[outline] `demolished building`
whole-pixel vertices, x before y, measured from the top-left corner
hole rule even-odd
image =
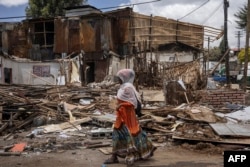
[[[141,90],[144,96],[143,107],[144,116],[140,120],[140,124],[151,133],[150,137],[159,143],[166,140],[166,136],[178,140],[191,140],[204,142],[249,144],[249,135],[248,126],[242,130],[247,140],[237,137],[242,137],[242,133],[223,133],[232,130],[231,124],[227,128],[226,119],[230,117],[233,121],[238,123],[238,117],[232,117],[228,108],[219,110],[227,102],[236,101],[240,104],[245,103],[245,91],[233,91],[218,90],[206,92],[193,99],[191,90],[198,90],[203,87],[202,80],[202,64],[204,64],[203,41],[207,33],[212,31],[216,39],[222,33],[214,29],[210,30],[203,26],[182,22],[155,16],[147,16],[133,12],[131,8],[120,9],[103,13],[90,5],[74,8],[68,8],[65,17],[46,19],[35,19],[25,20],[20,23],[3,23],[1,30],[2,43],[1,44],[2,52],[0,60],[1,78],[1,83],[17,84],[19,85],[1,85],[0,96],[0,107],[1,115],[0,132],[4,140],[10,140],[17,131],[24,131],[33,129],[25,138],[28,144],[33,143],[32,138],[46,137],[49,133],[61,143],[56,132],[72,128],[77,131],[67,135],[76,135],[85,140],[90,134],[91,139],[111,137],[110,128],[116,115],[112,114],[115,108],[111,100],[116,93],[114,83],[107,89],[97,89],[93,88],[68,86],[69,83],[78,83],[85,85],[91,82],[99,82],[104,80],[106,76],[113,75],[121,68],[133,68],[138,76],[136,84],[148,86],[163,86],[165,92],[157,91],[167,99],[153,99],[154,92],[148,95],[148,91]],[[85,129],[81,131],[81,125],[86,123],[97,125],[105,129]],[[29,150],[24,151],[36,152],[38,146],[32,145]],[[88,148],[104,146],[102,142],[101,145],[89,145]],[[213,113],[218,111],[224,111],[218,116]],[[5,154],[14,155],[6,149]],[[51,149],[44,144],[43,149]],[[66,86],[54,87],[54,85],[68,85]],[[53,123],[61,123],[56,127]],[[237,129],[243,127],[234,125]],[[58,146],[51,142],[51,146]],[[80,133],[85,131],[89,133],[84,134]],[[233,137],[227,140],[227,136]],[[28,87],[24,84],[33,85]],[[209,108],[213,104],[213,109]],[[110,146],[109,142],[106,146]]]
[[[83,6],[66,9],[66,15],[62,17],[42,19],[28,19],[18,23],[2,23],[1,34],[2,39],[1,46],[2,50],[1,61],[2,76],[0,82],[2,83],[25,84],[46,84],[59,85],[58,80],[64,80],[59,84],[65,84],[77,82],[83,85],[93,82],[101,82],[106,76],[115,74],[120,68],[134,68],[138,76],[142,76],[139,84],[146,84],[150,86],[158,85],[163,82],[161,79],[165,72],[166,62],[173,64],[173,62],[187,62],[198,60],[202,65],[203,57],[203,45],[204,37],[212,32],[214,39],[221,35],[221,30],[206,27],[194,24],[182,22],[157,16],[148,16],[134,12],[132,8],[119,9],[107,12],[103,12],[92,6],[87,5]],[[76,71],[73,75],[71,71]],[[148,78],[146,81],[142,78]]]

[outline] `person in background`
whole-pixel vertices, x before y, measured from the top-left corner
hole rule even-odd
[[[133,85],[135,74],[132,69],[122,69],[117,73],[117,77],[121,85],[117,93],[116,121],[113,125],[112,142],[112,153],[111,157],[107,159],[104,163],[105,164],[119,163],[118,157],[125,158],[125,162],[129,165],[133,164],[135,160],[146,159],[152,157],[154,152],[156,148],[148,138],[146,133],[142,129],[139,124],[136,114],[135,110],[137,107],[139,101],[140,103],[140,97],[138,93]]]

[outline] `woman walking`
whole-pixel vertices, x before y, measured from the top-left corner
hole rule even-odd
[[[123,69],[116,73],[121,85],[117,93],[117,99],[116,120],[113,126],[112,142],[113,152],[111,157],[107,159],[104,163],[107,164],[115,163],[119,163],[118,157],[125,158],[125,162],[130,165],[134,163],[134,161],[141,159],[146,159],[152,157],[153,153],[156,149],[152,144],[152,142],[148,139],[146,134],[141,128],[137,119],[135,110],[137,107],[139,101],[140,103],[140,97],[138,93],[133,85],[135,74],[132,69]]]

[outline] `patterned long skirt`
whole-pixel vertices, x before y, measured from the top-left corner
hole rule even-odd
[[[132,136],[129,131],[127,127],[123,124],[119,129],[115,129],[113,130],[112,139],[113,153],[117,154],[120,157],[125,158],[125,160],[127,164],[131,164],[135,161],[141,159],[146,159],[152,156],[153,156],[153,152],[155,151],[156,147],[153,146],[152,143],[147,137],[146,133],[141,129],[141,130],[136,136]]]

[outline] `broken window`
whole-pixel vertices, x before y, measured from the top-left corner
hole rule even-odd
[[[35,22],[34,25],[34,37],[33,44],[39,44],[41,48],[45,48],[50,49],[48,48],[53,48],[54,40],[54,21],[42,21],[40,22]]]

